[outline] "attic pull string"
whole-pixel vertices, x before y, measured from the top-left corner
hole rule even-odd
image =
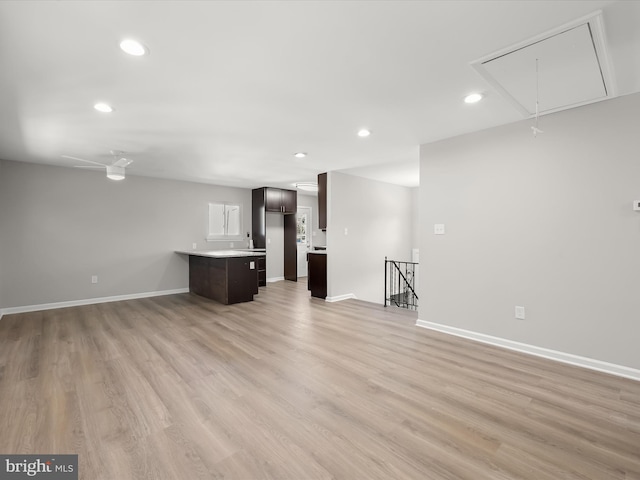
[[[539,116],[539,60],[540,59],[536,58],[536,93],[535,116],[535,126],[531,127],[534,137],[537,137],[537,133],[545,133],[540,129],[538,128]]]

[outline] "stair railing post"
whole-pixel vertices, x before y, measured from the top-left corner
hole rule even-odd
[[[384,296],[385,294],[384,303],[384,307],[388,306],[387,305],[387,256],[385,256],[385,277]]]

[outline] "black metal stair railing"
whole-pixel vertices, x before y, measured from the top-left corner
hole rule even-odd
[[[416,292],[417,287],[416,282],[416,278],[418,263],[412,262],[405,262],[393,260],[389,260],[385,256],[385,301],[384,306],[394,306],[413,310],[417,310],[418,306],[418,296]]]

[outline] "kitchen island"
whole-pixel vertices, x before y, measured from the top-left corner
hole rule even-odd
[[[264,265],[266,254],[264,250],[222,250],[218,251],[176,251],[177,254],[189,255],[189,291],[198,295],[215,300],[224,304],[231,304],[252,301],[254,295],[258,293],[259,280],[258,271],[258,264]]]

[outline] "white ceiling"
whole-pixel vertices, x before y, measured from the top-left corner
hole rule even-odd
[[[134,161],[127,174],[179,179],[243,187],[288,186],[297,181],[313,181],[320,172],[338,170],[408,185],[416,185],[420,144],[523,119],[522,115],[470,66],[473,61],[601,9],[617,95],[640,92],[640,2],[636,1],[230,1],[5,1],[0,1],[0,159],[73,166],[78,163],[60,156],[68,155],[101,162],[111,161],[109,150],[123,150]],[[125,55],[117,46],[122,38],[135,37],[150,47],[150,55],[138,58]],[[481,91],[487,97],[477,105],[463,104],[463,97],[471,91]],[[110,102],[116,111],[101,115],[91,107],[98,101]],[[373,131],[369,138],[359,138],[355,133],[364,126]],[[303,160],[292,156],[298,151],[309,152]]]

